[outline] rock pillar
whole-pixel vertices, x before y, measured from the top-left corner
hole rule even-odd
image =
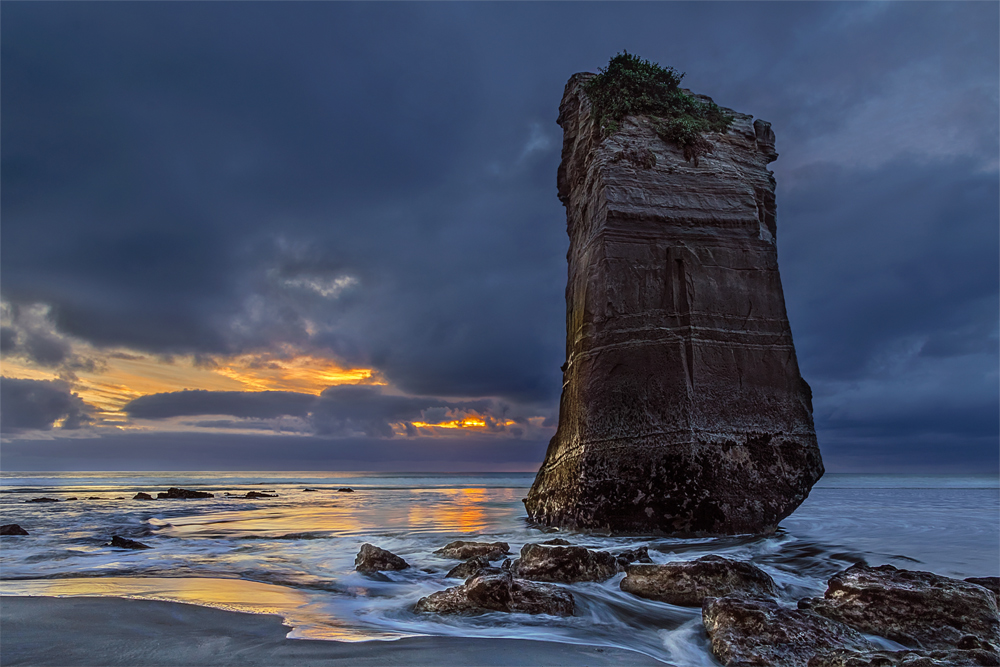
[[[697,161],[686,162],[680,149],[659,139],[646,117],[627,117],[616,134],[602,139],[582,86],[592,74],[576,74],[568,82],[557,119],[565,134],[557,190],[566,209],[570,240],[567,296],[567,351],[558,429],[525,503],[530,518],[539,523],[582,530],[682,534],[769,533],[802,502],[824,472],[812,421],[811,390],[799,373],[777,265],[775,181],[766,165],[777,158],[770,124],[736,112],[728,132],[706,135],[714,150]]]

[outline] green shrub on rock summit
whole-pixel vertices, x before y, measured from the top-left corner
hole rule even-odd
[[[679,85],[684,75],[669,67],[665,68],[624,51],[612,58],[606,68],[585,84],[585,91],[590,98],[595,116],[604,136],[610,136],[619,130],[621,121],[628,115],[643,115],[651,117],[655,129],[660,138],[682,149],[686,160],[693,160],[697,166],[699,156],[711,152],[711,146],[703,135],[709,132],[724,132],[734,119],[712,102],[703,102],[680,89]]]

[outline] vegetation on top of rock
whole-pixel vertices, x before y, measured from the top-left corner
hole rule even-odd
[[[621,121],[628,115],[643,115],[651,117],[655,129],[660,138],[676,145],[683,150],[685,159],[697,162],[699,156],[711,152],[712,148],[703,135],[708,132],[724,132],[734,119],[713,102],[703,102],[678,88],[684,75],[669,67],[664,67],[624,51],[612,58],[607,67],[585,84],[584,88],[591,101],[596,119],[604,136],[610,136],[619,130]]]

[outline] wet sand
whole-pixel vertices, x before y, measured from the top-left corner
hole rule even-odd
[[[289,629],[279,616],[233,612],[174,602],[90,597],[57,598],[1,596],[0,601],[0,666],[27,665],[62,667],[120,665],[129,667],[194,665],[201,666],[283,666],[342,665],[363,666],[420,665],[448,667],[452,665],[533,666],[663,665],[653,658],[631,651],[528,640],[439,637],[419,637],[390,641],[346,642],[286,639]]]

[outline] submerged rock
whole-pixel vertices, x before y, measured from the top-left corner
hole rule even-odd
[[[153,498],[150,494],[143,492],[138,492],[134,497],[133,495],[133,500],[153,500]]]
[[[584,87],[593,75],[576,73],[567,83],[558,120],[564,134],[557,192],[566,209],[570,240],[567,297],[567,350],[558,428],[525,503],[530,520],[544,525],[614,532],[696,534],[769,533],[802,502],[824,471],[812,420],[811,390],[799,373],[777,265],[775,181],[767,166],[777,156],[770,124],[736,112],[729,130],[705,136],[713,151],[696,164],[686,161],[681,149],[660,139],[648,117],[626,117],[612,136],[602,136]]]
[[[496,568],[489,568],[466,580],[465,584],[434,593],[419,600],[413,609],[418,612],[431,612],[449,614],[478,614],[492,611],[571,616],[575,607],[572,594],[558,587],[513,578],[510,572]]]
[[[998,667],[1000,663],[996,654],[980,650],[964,651],[960,650],[938,651],[874,651],[860,652],[841,649],[811,658],[808,663],[808,667]]]
[[[485,556],[475,556],[455,567],[447,573],[446,578],[456,578],[467,579],[475,575],[482,570],[490,567],[489,559]]]
[[[346,493],[352,493],[355,491],[351,488],[347,487],[337,488],[337,492]]]
[[[356,570],[360,572],[369,573],[388,570],[401,570],[410,567],[406,561],[400,557],[388,551],[365,542],[362,546],[356,558],[355,565]]]
[[[58,499],[47,497],[37,497],[23,501],[26,503],[49,503],[62,502]]]
[[[307,488],[302,489],[303,492],[317,492],[317,489]]]
[[[708,555],[693,561],[676,562],[667,564],[639,564],[626,566],[627,575],[620,583],[621,590],[646,598],[681,606],[701,606],[706,598],[725,597],[774,597],[776,593],[774,581],[768,574],[751,563],[712,555]]]
[[[785,608],[772,601],[731,598],[707,598],[702,608],[703,622],[710,638],[712,653],[727,667],[743,666],[806,667],[811,657],[838,649],[873,650],[878,648],[858,632],[847,626],[810,612]]]
[[[103,498],[101,497],[91,496],[93,497],[88,497],[87,500],[103,500]]]
[[[909,646],[927,649],[976,648],[995,650],[1000,646],[1000,620],[996,596],[982,586],[926,572],[902,570],[889,565],[874,567],[858,564],[830,578],[824,598],[809,598],[799,601],[799,606],[868,633],[880,635]]]
[[[613,554],[618,562],[619,568],[622,572],[631,563],[635,562],[644,563],[653,563],[648,554],[648,547],[643,546],[632,549],[624,550],[620,552]]]
[[[539,581],[570,583],[582,581],[605,581],[619,572],[616,558],[608,552],[589,550],[583,547],[567,546],[545,546],[530,543],[523,546],[519,557],[511,564],[510,569],[514,576]]]
[[[454,541],[433,553],[444,557],[464,560],[478,556],[485,556],[489,560],[497,560],[502,556],[509,553],[509,544],[505,542],[492,542]]]
[[[8,524],[0,526],[0,535],[7,536],[25,536],[30,534],[18,524]]]
[[[121,537],[116,535],[112,537],[111,541],[108,546],[136,550],[147,549],[151,549],[152,547],[134,540]]]
[[[214,498],[214,494],[206,492],[170,487],[167,492],[161,492],[157,494],[157,499],[195,499]]]

